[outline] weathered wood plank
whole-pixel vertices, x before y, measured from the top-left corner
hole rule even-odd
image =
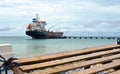
[[[49,55],[39,56],[31,58],[25,58],[18,60],[13,61],[16,62],[23,64],[32,63],[39,61],[39,62],[52,60],[57,59],[63,58],[66,57],[74,56],[82,54],[90,53],[100,51],[104,51],[110,49],[119,48],[120,46],[120,45],[110,45],[108,46],[104,46],[92,48],[86,49],[76,50],[70,51],[59,53],[51,54]]]
[[[41,68],[48,67],[61,64],[67,63],[80,60],[92,57],[95,57],[106,54],[107,53],[113,52],[113,50],[110,50],[109,51],[99,52],[87,55],[80,56],[68,58],[59,60],[50,61],[42,63],[35,64],[23,66],[20,66],[20,68],[24,71],[26,71],[34,69]],[[120,54],[116,55],[110,56],[112,58],[107,57],[106,56],[104,60],[104,58],[99,58],[102,60],[95,61],[98,62],[102,62],[108,60],[106,61],[111,60],[116,58],[120,58]],[[119,49],[115,49],[114,51],[115,51],[119,52]],[[90,64],[95,63],[94,61],[93,61],[89,63],[92,63]],[[117,50],[118,50],[118,51],[117,51]]]
[[[100,72],[106,70],[120,66],[120,60],[116,61],[118,62],[115,61],[111,63],[106,64],[98,67],[97,68],[95,67],[81,71],[73,73],[74,74],[92,74]]]
[[[78,62],[67,65],[65,65],[61,66],[63,65],[59,66],[54,67],[56,68],[48,69],[41,71],[41,73],[51,74],[54,73],[52,74],[56,73],[59,73],[64,72],[70,70],[77,69],[78,68],[90,66],[96,64],[100,63],[104,63],[104,62],[112,60],[118,58],[120,58],[120,54],[116,54],[118,55],[108,56],[110,57],[105,57],[97,59],[86,61],[83,62],[79,61]],[[36,74],[35,70],[34,73]],[[81,74],[83,74],[82,72]],[[39,72],[40,72],[40,71],[39,70]]]

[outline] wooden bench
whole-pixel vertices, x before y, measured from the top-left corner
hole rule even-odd
[[[58,53],[48,55],[33,57],[29,58],[25,58],[17,60],[12,61],[15,62],[22,64],[21,65],[21,66],[14,67],[13,70],[15,73],[16,74],[41,74],[39,73],[44,74],[59,74],[59,73],[72,71],[72,73],[70,73],[70,74],[74,73],[72,74],[84,74],[84,73],[88,74],[93,73],[97,73],[101,71],[104,71],[110,69],[114,69],[114,70],[119,67],[120,67],[120,45],[112,45],[108,46],[104,46],[92,48],[83,49],[71,51]],[[93,66],[98,64],[100,64],[99,68],[97,70],[95,67],[91,68]],[[85,69],[77,72],[75,71],[79,69]],[[95,69],[94,71],[92,70]]]

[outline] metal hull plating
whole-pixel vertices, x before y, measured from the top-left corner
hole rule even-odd
[[[52,32],[44,31],[46,32],[33,31],[26,31],[26,33],[27,35],[32,37],[34,39],[41,39],[54,38],[62,38],[63,32]]]

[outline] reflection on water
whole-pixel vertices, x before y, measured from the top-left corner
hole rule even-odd
[[[46,45],[45,40],[43,40],[40,42],[36,41],[35,43],[32,39],[29,43],[29,44],[26,45],[27,49],[27,54],[31,54],[33,57],[35,53],[37,55],[38,54],[42,54],[46,52]]]

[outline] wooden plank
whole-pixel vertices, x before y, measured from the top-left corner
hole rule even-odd
[[[86,61],[83,62],[79,61],[78,62],[67,65],[62,65],[64,66],[60,65],[62,66],[57,66],[53,68],[48,68],[47,70],[47,68],[42,71],[42,70],[38,72],[45,74],[44,73],[48,74],[57,73],[59,73],[64,72],[70,70],[77,69],[78,68],[90,66],[96,64],[105,62],[116,59],[116,58],[120,58],[120,54],[116,54],[118,55],[108,56],[110,57],[105,57],[97,59]],[[35,70],[34,73],[36,74]],[[83,74],[82,72],[81,74]]]
[[[117,67],[119,67],[120,65],[120,60],[116,61],[118,62],[114,62],[103,65],[96,68],[97,67],[95,67],[81,71],[73,73],[74,74],[92,74],[100,72],[106,70],[111,69]]]
[[[20,68],[24,71],[26,71],[34,69],[47,67],[61,64],[72,62],[84,59],[92,57],[96,57],[102,55],[112,52],[114,51],[112,50],[108,50],[110,51],[99,52],[87,55],[80,56],[68,58],[63,59],[59,60],[49,61],[47,62],[34,64],[30,65],[20,66]],[[111,56],[110,57],[112,58],[107,57],[109,58],[106,58],[110,60],[111,59],[119,58],[120,56],[120,54],[117,55]],[[104,61],[106,61],[106,59],[102,58],[101,58],[103,62]],[[102,61],[101,60],[100,59],[99,61],[96,62]],[[90,62],[93,63],[94,63],[94,61]],[[115,51],[118,49],[113,50]],[[119,48],[118,51],[116,52],[119,52]],[[118,57],[118,55],[119,55],[119,56]],[[115,56],[117,57],[114,57]]]
[[[109,74],[120,74],[120,70],[118,70],[116,71]]]
[[[66,57],[74,56],[84,54],[92,52],[90,53],[94,52],[101,51],[104,51],[109,49],[113,49],[118,48],[120,47],[120,45],[111,45],[107,46],[104,46],[92,48],[86,49],[76,50],[70,51],[59,53],[52,54],[48,55],[40,56],[29,58],[25,58],[13,61],[15,62],[22,63],[20,64],[34,63],[34,62],[39,61],[39,62],[51,60],[58,59]]]

